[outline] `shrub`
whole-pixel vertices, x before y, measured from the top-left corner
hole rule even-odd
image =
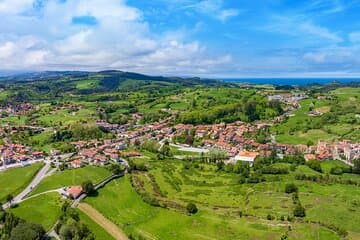
[[[306,216],[305,212],[305,208],[299,204],[297,205],[296,205],[293,211],[294,216],[297,217],[301,217],[301,218]]]
[[[293,183],[288,183],[287,185],[286,183],[285,189],[285,193],[289,194],[291,193],[298,192],[298,187]]]
[[[315,160],[308,160],[310,161],[306,162],[306,165],[312,169],[318,172],[322,173],[321,164],[319,161]]]
[[[197,206],[193,203],[189,203],[186,207],[188,213],[190,214],[194,214],[198,211]]]
[[[338,167],[333,167],[332,169],[331,167],[330,173],[334,175],[341,175],[343,172],[342,168]]]
[[[242,176],[240,176],[239,181],[238,179],[239,184],[244,184],[246,182],[246,178]]]

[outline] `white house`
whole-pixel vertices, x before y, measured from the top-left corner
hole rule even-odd
[[[246,162],[250,164],[251,165],[253,164],[256,158],[259,154],[258,152],[250,152],[246,151],[242,151],[240,152],[239,153],[239,154],[235,156],[234,160],[236,161],[234,162],[241,161]]]

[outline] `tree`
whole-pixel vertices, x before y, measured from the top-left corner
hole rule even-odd
[[[297,217],[301,217],[301,218],[306,216],[305,212],[305,208],[299,204],[297,204],[293,211],[294,216]]]
[[[321,173],[322,171],[321,167],[321,163],[319,161],[315,160],[308,160],[310,161],[306,162],[306,165],[312,169],[316,171]]]
[[[193,203],[189,203],[186,207],[188,213],[190,214],[194,214],[198,211],[197,206]]]
[[[93,184],[92,181],[88,180],[86,181],[84,181],[81,186],[82,186],[83,191],[87,194],[91,194],[95,192],[95,189]]]
[[[353,172],[357,174],[360,174],[360,158],[358,159],[353,160],[353,164],[354,164],[353,168]]]
[[[6,198],[8,203],[10,204],[8,205],[12,205],[12,202],[14,198],[13,195],[9,194],[8,194]]]
[[[121,165],[117,164],[111,164],[108,168],[114,175],[118,175],[122,173],[124,169],[123,168]]]
[[[61,226],[61,227],[59,232],[61,239],[68,240],[69,240],[73,239],[74,233],[73,234],[74,228],[72,226],[68,225],[65,225]]]
[[[20,222],[16,227],[12,229],[11,234],[10,240],[39,240],[43,238],[45,234],[45,231],[41,225],[39,225],[31,223],[24,222]]]
[[[291,193],[298,192],[298,187],[293,183],[288,183],[287,185],[286,183],[285,189],[285,193],[289,194]]]
[[[188,134],[185,138],[185,143],[188,145],[193,145],[194,140],[193,136],[189,135]]]
[[[168,141],[166,140],[161,149],[161,154],[163,154],[163,156],[170,156],[172,155],[170,145]]]

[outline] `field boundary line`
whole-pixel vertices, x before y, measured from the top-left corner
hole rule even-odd
[[[80,210],[89,217],[96,223],[106,231],[117,240],[128,240],[128,238],[122,231],[118,226],[108,219],[103,216],[103,215],[90,205],[86,203],[79,203],[78,208]]]

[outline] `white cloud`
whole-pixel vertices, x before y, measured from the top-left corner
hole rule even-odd
[[[330,30],[324,27],[318,26],[310,22],[304,22],[299,25],[299,28],[302,32],[323,38],[337,43],[337,42],[341,42],[344,40],[336,33],[330,32]]]
[[[12,42],[6,42],[1,45],[0,46],[0,59],[6,59],[12,56],[14,52],[15,46],[16,45]]]
[[[0,11],[7,11],[3,19],[5,23],[0,25],[0,70],[61,70],[65,69],[88,70],[97,70],[114,68],[123,70],[150,73],[195,73],[205,71],[210,72],[225,63],[229,63],[232,57],[226,56],[210,55],[206,49],[201,43],[194,41],[187,41],[188,31],[183,30],[154,35],[144,20],[142,12],[138,9],[128,6],[124,0],[69,0],[65,1],[49,0],[45,2],[41,9],[34,9],[33,1],[8,0],[0,1]],[[97,19],[97,24],[92,26],[86,25],[72,25],[72,18],[80,16],[90,16]],[[229,12],[224,14],[223,19],[227,18],[236,13]],[[21,14],[25,12],[32,12],[37,14]]]
[[[241,10],[230,8],[224,8],[223,0],[203,0],[195,4],[190,4],[185,6],[184,8],[187,9],[193,9],[200,13],[208,15],[213,17],[223,22],[227,21],[229,18],[237,16],[243,11],[239,11]]]
[[[20,13],[28,9],[32,6],[33,2],[33,0],[1,0],[0,3],[0,13],[3,14],[15,14]]]
[[[234,17],[238,15],[239,15],[239,10],[233,9],[226,9],[221,11],[218,17],[220,20],[224,22],[225,21],[229,18]]]
[[[343,41],[342,37],[338,33],[330,31],[328,28],[318,25],[307,19],[306,16],[301,15],[285,16],[273,15],[270,22],[264,29],[271,32],[275,32],[285,34],[292,36],[300,37],[304,39],[314,39],[318,42],[319,39],[325,40],[331,43],[339,43]]]
[[[353,32],[349,34],[349,38],[351,42],[356,43],[360,43],[360,32]]]

